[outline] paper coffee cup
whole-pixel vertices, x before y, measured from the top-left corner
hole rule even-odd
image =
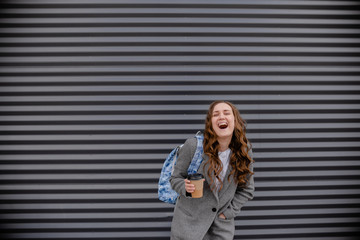
[[[192,198],[201,198],[203,195],[203,180],[204,178],[202,174],[196,173],[188,176],[188,180],[189,179],[191,184],[194,184],[195,188],[195,190],[192,194]]]

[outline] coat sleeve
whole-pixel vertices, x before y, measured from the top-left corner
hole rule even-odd
[[[174,171],[171,176],[170,181],[172,189],[176,191],[179,194],[185,196],[190,196],[188,195],[185,189],[185,185],[184,180],[188,175],[187,171],[190,164],[195,153],[197,141],[196,138],[191,138],[187,140],[186,141],[179,151],[179,155],[175,166],[174,167]]]
[[[231,202],[229,206],[223,213],[225,215],[226,219],[230,219],[235,218],[236,215],[239,214],[241,209],[247,201],[253,199],[254,195],[255,188],[254,183],[254,177],[252,174],[251,176],[246,187],[245,188],[238,186],[235,193],[234,197]],[[253,170],[253,164],[251,164],[250,168],[252,172]],[[252,158],[252,151],[251,149],[249,153]]]

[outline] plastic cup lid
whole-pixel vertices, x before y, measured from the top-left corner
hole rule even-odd
[[[204,178],[202,174],[198,173],[194,173],[196,174],[192,174],[188,176],[188,179],[191,180],[199,180]]]

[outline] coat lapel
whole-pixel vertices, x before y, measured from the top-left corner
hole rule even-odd
[[[200,166],[199,172],[203,174],[205,178],[206,181],[210,187],[210,190],[211,190],[211,186],[210,186],[211,180],[210,176],[206,173],[208,173],[209,165],[205,163],[207,163],[209,159],[209,158],[204,152],[202,156],[203,158],[203,160]],[[214,197],[218,200],[218,193],[215,189],[215,191],[210,191],[213,193]]]
[[[230,164],[226,172],[223,182],[223,186],[220,191],[220,192],[215,191],[217,190],[212,191],[212,192],[217,200],[222,196],[231,185],[233,183],[234,179],[232,176],[230,179],[230,181],[228,181],[228,178],[232,169],[231,165]],[[207,156],[204,152],[203,156],[203,160],[200,166],[199,172],[205,176],[205,179],[210,186],[211,181],[210,177],[207,173],[209,166],[210,165],[206,164],[209,160],[209,156]]]
[[[229,165],[223,181],[223,186],[219,193],[216,190],[212,191],[217,200],[222,196],[231,185],[234,180],[231,176],[230,181],[229,183],[228,178],[232,170],[232,167],[233,166]],[[207,163],[209,159],[209,158],[204,152],[203,156],[203,160],[201,164],[198,172],[204,175],[207,182],[210,186],[211,180],[211,179],[209,175],[207,173],[209,166]]]
[[[223,180],[223,186],[218,195],[219,195],[219,198],[223,195],[232,183],[235,180],[231,177],[229,182],[228,179],[228,178],[232,170],[232,169],[231,165],[229,165],[227,171]]]

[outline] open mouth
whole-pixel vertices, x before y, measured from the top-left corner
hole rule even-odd
[[[218,125],[220,129],[226,129],[228,126],[228,124],[224,122],[223,123],[219,123]]]

